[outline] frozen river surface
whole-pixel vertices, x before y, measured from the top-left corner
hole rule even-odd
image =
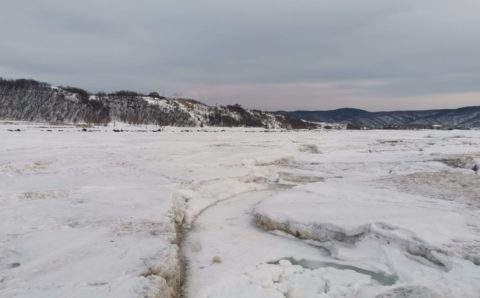
[[[112,126],[88,129],[20,123],[1,123],[0,131],[0,297],[289,297],[480,297],[480,177],[472,169],[480,160],[480,131],[266,131],[259,129],[192,129],[170,128],[155,133],[152,127],[125,127],[123,132],[113,132]]]

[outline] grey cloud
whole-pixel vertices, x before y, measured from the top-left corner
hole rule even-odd
[[[200,96],[204,101],[226,103],[239,102],[248,106],[266,108],[301,108],[319,109],[351,105],[373,109],[382,109],[388,100],[391,107],[437,105],[431,100],[431,96],[480,91],[480,40],[478,12],[480,4],[477,0],[415,0],[395,1],[373,0],[303,0],[223,1],[219,0],[135,1],[106,0],[100,1],[31,0],[27,1],[7,1],[0,5],[0,57],[0,70],[9,70],[1,76],[19,75],[36,78],[58,84],[76,85],[92,90],[132,89],[141,91],[160,90]],[[361,88],[342,90],[346,85],[359,81],[374,81],[383,83]],[[463,105],[476,103],[470,99],[450,104]],[[329,85],[328,90],[317,86]]]

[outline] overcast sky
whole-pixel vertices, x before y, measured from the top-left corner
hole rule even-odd
[[[92,92],[126,89],[144,92],[157,91],[168,96],[174,95],[199,99],[210,104],[239,103],[247,107],[272,110],[285,109],[330,109],[348,106],[373,110],[441,108],[480,105],[480,0],[472,0],[185,0],[81,0],[0,0],[0,76],[8,78],[28,77],[58,85],[70,85],[84,88]]]

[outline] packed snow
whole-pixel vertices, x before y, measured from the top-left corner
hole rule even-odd
[[[2,122],[0,126],[0,276],[0,297],[302,297],[480,297],[480,177],[473,169],[480,164],[480,131],[363,131],[329,130],[294,131],[241,128],[181,128],[125,125],[89,127],[12,122]]]

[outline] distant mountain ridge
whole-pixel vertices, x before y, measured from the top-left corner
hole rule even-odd
[[[132,124],[155,124],[163,126],[234,126],[280,128],[305,128],[311,125],[296,119],[292,119],[284,115],[257,110],[245,109],[239,105],[217,106],[213,107],[191,99],[166,98],[154,92],[147,95],[129,91],[121,91],[107,94],[103,93],[91,94],[79,88],[69,87],[56,87],[46,83],[26,79],[10,80],[0,78],[0,120],[15,120],[62,123],[82,123],[103,124],[116,121]]]
[[[279,112],[280,114],[288,116],[295,119],[300,119],[313,122],[342,123],[348,124],[352,127],[373,129],[396,128],[400,129],[417,128],[428,128],[437,125],[447,128],[480,128],[480,106],[473,106],[454,109],[440,109],[412,111],[398,111],[370,112],[358,109],[348,108],[326,111],[305,111]]]
[[[480,128],[480,106],[467,107],[456,109],[439,109],[435,110],[370,112],[360,109],[348,108],[326,111],[313,111],[269,112],[244,108],[239,105],[209,106],[193,99],[167,98],[153,92],[147,95],[130,91],[120,91],[107,94],[103,93],[91,94],[79,88],[69,87],[56,87],[49,84],[27,79],[8,80],[0,78],[0,120],[14,120],[61,123],[83,123],[102,124],[116,121],[134,124],[155,124],[163,126],[233,126],[280,128],[316,128],[315,122],[334,123],[342,123],[354,128],[382,129],[387,128],[403,129],[416,128],[429,128],[436,124],[448,128]]]

